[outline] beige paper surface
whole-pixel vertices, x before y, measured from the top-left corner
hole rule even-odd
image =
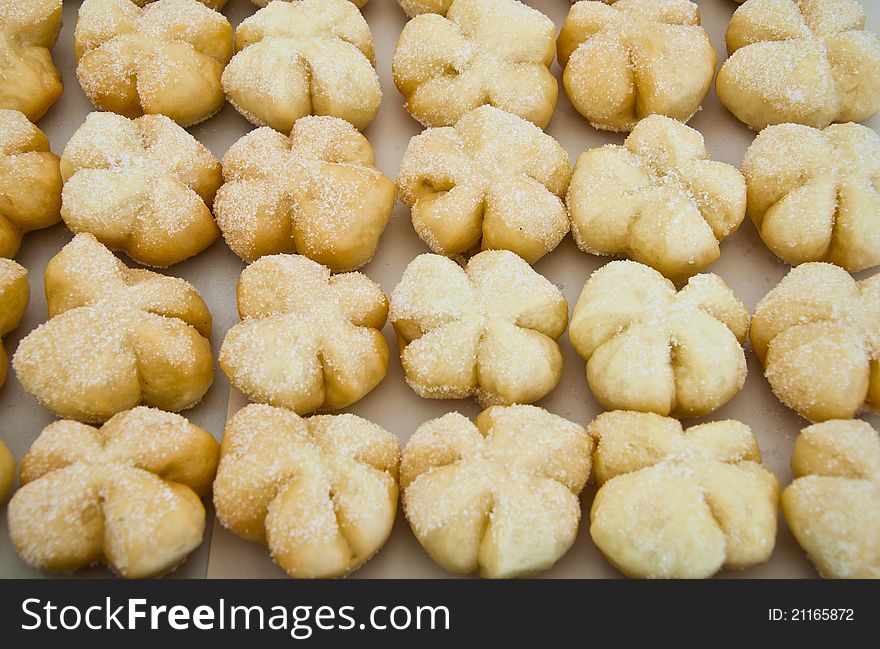
[[[378,117],[365,132],[376,151],[377,165],[393,179],[409,139],[422,129],[406,112],[390,75],[391,55],[406,18],[394,0],[370,0],[363,12],[373,32],[384,97]],[[765,463],[777,474],[783,487],[790,481],[789,461],[794,438],[805,422],[781,405],[770,392],[756,359],[748,348],[749,376],[743,391],[709,419],[737,418],[750,425],[758,436]],[[480,411],[473,401],[439,401],[419,399],[405,384],[399,362],[392,358],[388,377],[367,397],[347,410],[386,427],[404,442],[421,423],[455,409],[471,417]],[[205,543],[173,575],[187,577],[285,577],[264,548],[238,538],[209,520]],[[749,309],[788,271],[766,248],[749,220],[722,247],[722,258],[708,270],[722,275]],[[195,283],[207,301],[214,317],[213,346],[216,355],[225,332],[237,319],[233,291],[243,265],[220,241],[202,255],[164,271]],[[57,154],[92,108],[80,89],[74,73],[72,38],[78,3],[65,2],[65,27],[53,55],[66,83],[63,97],[38,124],[47,134]],[[386,547],[352,577],[449,577],[422,551],[401,514]],[[41,275],[46,263],[71,237],[61,225],[27,236],[17,260],[29,268],[32,299],[23,325],[6,339],[6,349],[12,353],[20,339],[46,318]],[[427,250],[412,230],[408,208],[398,203],[375,259],[362,270],[390,293],[410,260]],[[0,393],[0,435],[19,459],[42,428],[53,419],[11,377]],[[737,165],[755,135],[719,105],[713,91],[690,124],[702,132],[713,158]],[[558,388],[538,404],[552,412],[586,425],[601,409],[587,388],[583,362],[572,350],[566,332],[560,340],[567,366]],[[587,276],[608,260],[579,252],[570,237],[534,267],[560,287],[572,308]],[[547,131],[565,147],[573,162],[583,150],[611,142],[620,143],[624,137],[594,130],[571,107],[560,86],[559,104]],[[815,571],[782,524],[774,556],[767,564],[741,572],[724,571],[720,577],[816,577]],[[590,541],[587,524],[583,524],[573,549],[542,577],[619,577]],[[185,415],[220,438],[226,418],[246,403],[219,373],[204,402]],[[189,130],[219,157],[252,126],[227,105],[218,116]],[[736,4],[731,0],[701,0],[702,19],[720,59],[724,58],[724,31]],[[24,566],[10,546],[3,508],[0,512],[0,578],[49,576]],[[548,15],[559,29],[570,6],[567,0],[528,0],[530,4]],[[223,11],[234,25],[256,9],[248,0],[231,0]],[[880,4],[868,0],[869,29],[880,32]],[[594,491],[589,487],[581,497],[587,515]],[[390,349],[397,349],[390,324],[384,330]],[[108,571],[96,568],[78,574],[84,576],[106,576]],[[880,129],[880,117],[866,123]],[[867,418],[880,427],[880,417]]]

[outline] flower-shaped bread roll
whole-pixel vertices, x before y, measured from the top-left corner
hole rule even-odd
[[[232,53],[232,28],[224,16],[195,0],[158,0],[140,7],[130,0],[85,0],[81,6],[75,32],[76,73],[84,92],[100,110],[111,111],[133,118],[146,114],[164,114],[184,127],[203,121],[218,112],[225,101],[221,87],[221,74]]]
[[[454,0],[397,0],[402,10],[411,18],[424,13],[431,13],[445,15]]]
[[[454,257],[475,248],[511,250],[532,264],[558,245],[570,228],[561,197],[567,188],[571,173],[568,154],[554,139],[526,120],[487,105],[465,114],[454,127],[430,128],[410,140],[397,175],[401,200],[412,209],[412,221],[418,236],[436,253]]]
[[[70,420],[56,421],[44,429],[21,462],[21,486],[8,505],[9,533],[17,552],[28,564],[45,570],[67,572],[101,562],[126,579],[157,576],[174,569],[202,542],[206,512],[200,498],[208,493],[217,467],[219,446],[211,435],[180,416],[141,406],[115,415],[99,429]]]
[[[198,404],[213,381],[213,360],[210,343],[211,314],[195,288],[183,280],[140,269],[129,269],[90,234],[79,234],[49,262],[44,275],[49,320],[22,340],[12,360],[19,381],[43,406],[61,416],[88,422],[101,422],[122,411],[142,403],[169,411],[180,411]]]
[[[0,109],[0,257],[12,257],[18,252],[23,234],[29,231],[48,227],[60,221],[60,211],[62,182],[58,157],[50,151],[48,140],[43,132],[27,120],[23,114],[13,110]]]
[[[822,576],[826,578],[880,579],[880,436],[867,422],[856,420],[834,420],[810,426],[804,429],[796,440],[792,460],[793,481],[783,493],[781,502],[787,524]]]
[[[748,185],[748,210],[765,243],[775,254],[788,263],[795,264],[811,261],[829,261],[854,273],[880,264],[880,197],[876,189],[880,184],[880,138],[872,129],[853,123],[846,123],[819,130],[803,125],[785,124],[768,127],[758,135],[746,153],[742,168]]]
[[[6,496],[10,491],[14,482],[15,472],[15,462],[14,458],[2,440],[0,440],[0,504],[2,504]]]
[[[751,338],[754,351],[763,364],[765,375],[774,393],[783,403],[811,421],[851,418],[863,408],[880,408],[880,274],[857,283],[845,270],[831,264],[814,262],[795,267],[759,302],[753,316]]]
[[[381,99],[379,79],[374,67],[375,56],[370,28],[355,5],[347,0],[294,0],[289,2],[275,1],[242,22],[235,33],[235,54],[223,74],[223,88],[228,100],[249,121],[287,133],[298,119],[307,115],[328,115],[345,119],[360,129],[365,128],[377,114]]]
[[[62,0],[1,0],[0,5],[0,95],[0,108],[21,111],[30,121],[37,121],[60,96],[63,89],[61,77],[53,62],[51,51],[57,40],[62,24]]]
[[[7,368],[8,362],[6,353],[2,343],[2,337],[18,327],[24,315],[29,299],[29,286],[27,280],[27,270],[22,266],[11,260],[0,258],[0,387],[4,385],[7,375]]]
[[[510,251],[483,251],[472,258],[464,269],[448,258],[432,254],[422,254],[408,265],[401,280],[392,293],[390,317],[399,340],[401,360],[407,382],[418,395],[426,398],[455,399],[475,396],[481,406],[535,402],[554,390],[561,376],[563,361],[556,339],[565,331],[568,317],[567,303],[558,288]]]
[[[753,129],[760,130],[769,125],[793,122],[821,128],[833,122],[862,121],[880,109],[880,38],[865,30],[866,12],[856,0],[749,0],[734,12],[725,37],[730,56],[721,67],[716,82],[716,92],[722,103],[739,119]]]
[[[208,247],[220,235],[209,208],[222,181],[221,167],[210,151],[180,126],[164,115],[146,115],[134,120],[112,113],[93,113],[88,115],[85,122],[70,139],[61,158],[61,172],[64,179],[62,217],[72,233],[89,232],[110,249],[124,249],[132,259],[146,265],[164,267],[187,259]]]
[[[591,1],[579,2],[572,7],[560,32],[557,46],[559,62],[563,69],[563,83],[573,106],[596,128],[613,131],[630,131],[640,119],[652,114],[661,114],[685,122],[698,110],[711,85],[715,68],[716,56],[707,34],[700,25],[699,8],[689,0],[620,0],[612,5]]]
[[[452,126],[469,110],[488,104],[528,120],[542,128],[548,124],[555,108],[558,92],[557,81],[549,70],[554,57],[555,28],[551,20],[536,10],[516,0],[453,0],[444,16],[432,13],[418,15],[406,24],[400,36],[392,63],[394,82],[406,99],[406,107],[413,117],[425,126]]]
[[[306,116],[296,122],[289,137],[269,128],[255,129],[234,143],[223,158],[224,184],[218,192],[214,204],[215,217],[226,241],[235,254],[249,262],[268,254],[297,252],[339,271],[357,269],[371,260],[393,210],[395,195],[395,184],[375,167],[372,146],[351,124],[334,117]]]
[[[264,405],[248,405],[228,422],[221,450],[221,460],[214,486],[214,501],[219,521],[240,537],[267,545],[273,559],[293,578],[323,578],[344,576],[362,565],[380,549],[390,533],[397,513],[399,444],[392,434],[366,419],[349,414],[316,416],[304,419],[292,411]]]
[[[776,538],[779,486],[775,475],[762,466],[759,446],[749,427],[735,420],[718,421],[691,427],[684,432],[680,421],[650,413],[615,411],[601,414],[588,428],[596,445],[593,461],[598,490],[591,511],[591,538],[610,562],[627,576],[643,578],[708,578],[723,568],[741,569],[765,562],[773,552]]]
[[[576,537],[580,516],[578,495],[589,477],[592,445],[589,435],[581,426],[531,405],[491,406],[472,421],[454,412],[421,425],[408,442],[401,465],[404,511],[416,537],[434,561],[450,572],[463,574],[478,571],[482,577],[503,578],[523,576],[548,569],[569,550]]]
[[[745,216],[746,188],[742,174],[733,166],[710,160],[702,134],[666,116],[653,115],[639,122],[622,146],[610,145],[586,151],[578,158],[567,197],[574,239],[581,249],[592,254],[627,256],[653,267],[674,281],[681,281],[705,268],[720,257],[719,243],[737,229]]]
[[[358,401],[383,380],[387,373],[388,347],[380,331],[385,324],[388,308],[386,297],[379,286],[361,273],[331,274],[328,268],[299,255],[265,256],[248,266],[242,273],[237,286],[238,311],[242,320],[227,332],[220,353],[220,365],[232,384],[252,400],[286,408],[301,414],[318,410],[339,409]]]
[[[705,416],[723,405],[742,388],[748,370],[742,345],[748,332],[749,316],[744,306],[721,278],[713,274],[700,274],[692,277],[680,292],[656,270],[632,261],[614,261],[595,271],[586,283],[575,307],[569,333],[574,349],[587,361],[586,372],[591,391],[604,408],[634,410],[683,417]]]

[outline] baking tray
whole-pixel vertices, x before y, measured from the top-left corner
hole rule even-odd
[[[375,149],[377,166],[393,179],[409,139],[422,129],[408,114],[391,78],[390,67],[395,44],[406,19],[395,0],[371,0],[362,11],[373,32],[384,101],[376,119],[364,132]],[[759,362],[747,346],[749,374],[743,391],[707,419],[686,421],[686,426],[712,419],[736,418],[750,425],[758,437],[765,464],[777,474],[783,487],[791,480],[789,464],[794,438],[806,422],[776,401],[763,378]],[[455,409],[471,418],[481,410],[472,400],[452,401],[426,400],[415,395],[405,383],[400,364],[393,358],[386,378],[373,392],[346,410],[372,420],[396,434],[403,444],[421,423]],[[210,508],[204,543],[169,578],[276,578],[285,576],[261,546],[239,539],[215,522]],[[768,251],[748,218],[737,233],[723,243],[721,259],[708,269],[722,276],[751,311],[759,299],[784,276],[789,268]],[[220,241],[201,254],[164,272],[185,278],[199,289],[215,317],[212,344],[216,355],[226,330],[238,320],[234,288],[244,264]],[[64,2],[64,27],[53,55],[65,83],[65,93],[38,124],[49,137],[53,151],[60,154],[66,142],[93,108],[82,92],[75,77],[72,41],[79,2]],[[388,544],[351,578],[439,578],[451,576],[435,564],[420,547],[400,511]],[[61,225],[26,236],[17,260],[28,268],[32,297],[22,325],[4,340],[8,351],[14,350],[20,339],[47,317],[41,276],[47,261],[71,239],[66,229]],[[54,416],[42,409],[11,374],[0,394],[0,435],[18,459]],[[399,202],[374,260],[362,270],[390,293],[408,263],[427,249],[412,230],[408,209]],[[536,405],[585,425],[602,410],[585,384],[584,363],[570,346],[566,332],[560,340],[566,367],[557,389]],[[755,135],[723,109],[712,91],[690,124],[704,135],[712,158],[737,165]],[[534,268],[558,285],[572,308],[588,275],[608,260],[579,252],[569,235],[558,248],[536,264]],[[621,576],[603,558],[589,538],[588,512],[595,490],[589,485],[582,495],[584,518],[574,547],[551,569],[540,576],[551,578],[611,578]],[[623,141],[624,136],[596,131],[571,107],[561,87],[555,115],[546,130],[567,150],[573,163],[584,149]],[[722,571],[720,578],[816,578],[816,572],[781,520],[776,550],[768,563],[742,571]],[[201,405],[183,414],[221,439],[226,419],[246,403],[217,369],[215,382]],[[232,143],[253,128],[228,105],[217,116],[189,130],[220,159]],[[699,1],[703,21],[721,61],[725,58],[724,33],[737,4],[731,0]],[[6,530],[5,509],[0,510],[0,577],[53,577],[25,565],[14,553]],[[560,28],[570,6],[568,0],[528,0]],[[257,9],[249,0],[230,0],[223,11],[234,27]],[[868,29],[880,32],[880,2],[863,1],[868,14]],[[110,573],[102,567],[75,573],[82,578],[107,577]],[[383,329],[391,350],[398,348],[390,324]],[[880,426],[880,416],[865,416],[876,427]],[[865,123],[880,129],[880,116]],[[554,63],[553,72],[561,79],[561,69]]]

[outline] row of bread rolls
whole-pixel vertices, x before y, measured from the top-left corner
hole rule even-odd
[[[510,251],[489,250],[472,257],[463,268],[442,255],[422,254],[410,263],[388,300],[379,286],[359,271],[332,275],[330,269],[300,255],[265,255],[242,272],[236,291],[241,321],[227,332],[219,354],[220,366],[232,384],[253,401],[284,407],[301,414],[344,408],[366,396],[386,375],[390,352],[380,331],[389,319],[396,332],[406,381],[421,397],[447,399],[474,397],[484,406],[536,402],[554,390],[562,375],[562,354],[556,341],[568,327],[572,345],[585,361],[588,386],[603,407],[686,417],[707,416],[729,401],[743,387],[747,369],[743,345],[748,335],[773,391],[782,402],[812,422],[846,418],[880,406],[880,274],[858,282],[833,264],[809,263],[796,267],[759,302],[749,327],[749,313],[720,276],[696,274],[681,290],[652,268],[632,261],[612,261],[594,272],[587,280],[568,323],[568,305],[558,288]],[[195,288],[183,280],[126,266],[92,236],[80,233],[48,263],[44,277],[49,319],[21,340],[12,363],[22,386],[52,413],[86,422],[99,422],[141,403],[174,412],[197,405],[212,384],[211,315]],[[27,300],[25,270],[13,261],[3,260],[1,334],[17,326]]]
[[[411,210],[414,229],[433,252],[456,258],[479,249],[507,249],[533,263],[555,248],[570,230],[579,248],[592,254],[624,256],[651,266],[680,283],[719,259],[721,242],[736,231],[747,211],[770,250],[790,264],[828,260],[854,273],[880,264],[880,200],[874,187],[880,178],[880,138],[872,129],[853,123],[833,125],[823,130],[792,124],[767,127],[747,150],[742,170],[710,159],[702,136],[692,128],[657,114],[641,121],[622,145],[608,145],[583,152],[572,171],[566,151],[550,136],[523,119],[486,105],[466,114],[452,127],[429,128],[411,139],[402,159],[396,185],[376,168],[370,143],[351,125],[338,118],[309,116],[299,119],[288,136],[265,127],[249,132],[231,147],[221,163],[191,135],[162,114],[131,119],[112,113],[91,113],[67,143],[59,162],[42,132],[14,110],[0,110],[0,256],[14,257],[24,233],[64,220],[73,233],[89,232],[112,249],[123,250],[140,263],[162,268],[191,257],[211,245],[221,233],[233,251],[246,262],[268,254],[299,252],[337,272],[360,268],[372,258],[390,218],[396,194]]]
[[[757,441],[748,426],[733,420],[706,423],[684,430],[678,420],[647,413],[616,411],[603,413],[586,428],[533,406],[492,406],[472,421],[454,412],[421,425],[401,452],[397,437],[365,419],[350,414],[301,417],[287,409],[257,404],[246,406],[229,420],[221,446],[206,432],[179,416],[143,407],[118,413],[99,429],[66,419],[45,428],[21,462],[21,486],[8,505],[9,532],[17,552],[33,567],[66,572],[101,562],[128,579],[160,575],[176,568],[202,541],[206,512],[200,500],[213,488],[213,502],[220,522],[235,534],[268,547],[271,556],[292,578],[341,577],[360,567],[385,544],[397,514],[399,489],[412,531],[431,558],[450,572],[500,578],[530,575],[549,569],[575,542],[581,514],[580,493],[591,475],[598,488],[590,510],[590,536],[609,562],[627,576],[645,578],[707,578],[722,569],[743,569],[768,561],[775,547],[779,501],[788,525],[824,578],[880,578],[880,436],[867,422],[836,420],[806,427],[796,440],[792,464],[794,480],[780,496],[777,478],[762,465]],[[0,443],[0,499],[10,488],[15,463]]]
[[[686,122],[700,107],[715,77],[716,55],[700,20],[698,5],[688,0],[579,1],[572,8],[555,42],[555,26],[547,16],[515,0],[400,0],[411,19],[403,29],[392,64],[396,84],[413,116],[425,126],[450,126],[469,110],[488,103],[545,127],[552,116],[559,91],[549,68],[556,56],[563,69],[563,84],[574,107],[598,128],[626,132],[647,115],[663,114]],[[75,34],[77,77],[95,106],[134,118],[146,113],[163,113],[185,126],[208,119],[228,100],[251,122],[287,132],[298,118],[310,114],[338,116],[363,129],[376,116],[381,98],[370,28],[354,4],[346,0],[303,0],[270,2],[234,30],[217,8],[224,3],[189,0],[86,0],[81,7]],[[856,0],[748,0],[733,14],[725,39],[730,57],[720,68],[716,85],[719,98],[742,122],[757,130],[773,124],[795,122],[821,128],[835,121],[861,121],[880,109],[880,39],[865,30],[866,14]],[[6,0],[0,13],[1,44],[10,51],[9,72],[21,82],[3,91],[0,103],[38,119],[61,94],[61,79],[49,55],[61,25],[61,0]]]

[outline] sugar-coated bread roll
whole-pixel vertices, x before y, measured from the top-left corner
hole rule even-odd
[[[554,249],[567,233],[569,226],[562,198],[572,174],[568,154],[554,139],[530,122],[487,104],[466,114],[452,127],[430,128],[411,139],[400,166],[398,184],[401,200],[412,209],[412,221],[418,236],[436,253],[454,257],[477,248],[511,250],[532,264]]]
[[[250,0],[253,4],[259,7],[264,7],[268,5],[271,0]],[[357,7],[360,8],[364,7],[367,4],[368,0],[348,0]],[[294,2],[299,0],[283,0],[285,1]]]
[[[828,578],[880,579],[880,436],[867,422],[855,420],[832,420],[804,428],[796,440],[792,460],[793,481],[782,495],[782,506],[787,524],[822,576]]]
[[[355,5],[347,0],[294,0],[289,2],[275,1],[242,22],[235,33],[235,55],[223,73],[223,89],[229,102],[247,119],[257,125],[266,125],[288,134],[298,118],[308,115],[327,115],[342,118],[363,130],[377,114],[381,99],[379,79],[374,67],[375,59],[372,36],[369,26]]]
[[[174,412],[192,407],[200,401],[213,381],[214,371],[210,342],[211,314],[196,289],[184,280],[140,269],[129,269],[90,234],[79,234],[47,263],[44,278],[49,320],[21,341],[12,362],[19,381],[44,407],[61,416],[89,423],[105,421],[118,412],[143,404]]]
[[[748,210],[763,240],[774,253],[788,263],[797,264],[812,261],[830,261],[852,272],[857,272],[880,264],[880,196],[876,189],[880,181],[880,137],[871,129],[858,124],[848,123],[829,126],[823,130],[801,125],[785,124],[768,127],[758,135],[746,153],[742,168],[748,185]]]
[[[227,152],[223,160],[224,184],[218,192],[214,204],[215,216],[226,241],[235,254],[248,262],[269,254],[298,252],[336,271],[354,270],[371,261],[391,216],[395,199],[395,184],[375,167],[371,144],[350,124],[339,118],[308,116],[297,120],[289,137],[269,128],[259,128],[243,136]]]
[[[7,375],[8,359],[2,341],[2,337],[18,327],[24,315],[29,299],[29,286],[27,280],[27,270],[16,262],[0,257],[0,387],[4,385]]]
[[[546,127],[554,111],[558,93],[558,83],[548,69],[553,61],[555,28],[552,21],[540,12],[516,0],[453,0],[444,15],[429,13],[416,16],[406,24],[400,36],[392,63],[394,82],[406,99],[406,106],[411,115],[424,126],[452,126],[466,113],[483,105],[491,105],[528,120],[542,128]]]
[[[596,128],[613,131],[629,131],[643,118],[652,114],[662,114],[686,123],[699,108],[711,86],[717,57],[706,32],[701,26],[698,6],[688,0],[619,0],[611,5],[594,1],[583,1],[573,5],[561,29],[557,44],[559,62],[563,69],[563,84],[574,107]]]
[[[590,474],[592,441],[583,427],[532,405],[494,406],[482,412],[473,422],[455,412],[421,425],[406,445],[401,466],[404,511],[416,537],[434,561],[450,572],[463,574],[478,571],[483,578],[508,578],[528,575],[547,570],[568,551],[576,537],[581,512],[578,497]]]
[[[402,10],[411,18],[424,13],[432,13],[445,15],[453,1],[454,0],[397,0]]]
[[[822,128],[833,122],[862,121],[880,109],[880,37],[864,30],[867,15],[857,0],[747,0],[734,14],[728,27],[726,39],[729,58],[721,65],[716,82],[717,97],[737,118],[754,130],[760,130],[769,125],[792,122]]]
[[[50,151],[47,137],[21,113],[14,110],[0,109],[0,257],[14,257],[19,249],[23,234],[30,231],[48,227],[60,221],[61,188],[62,184],[58,157]]]
[[[220,366],[232,384],[252,400],[289,409],[301,414],[343,408],[361,399],[386,377],[389,349],[380,331],[386,322],[388,303],[380,287],[366,276],[357,272],[333,275],[328,268],[299,255],[274,255],[260,258],[242,271],[237,288],[238,311],[242,320],[227,332],[219,356]]]
[[[221,459],[214,487],[214,503],[219,521],[238,536],[266,545],[276,563],[294,578],[319,578],[342,577],[361,566],[381,548],[391,532],[397,511],[400,444],[392,434],[367,420],[350,414],[326,415],[302,418],[290,410],[264,405],[248,405],[228,422],[221,449]]]
[[[10,491],[14,482],[15,472],[15,460],[11,453],[1,439],[0,442],[0,504],[2,504]]]
[[[775,395],[786,405],[807,419],[818,422],[833,419],[848,419],[864,408],[880,409],[880,273],[857,283],[845,270],[833,264],[814,262],[797,266],[759,302],[753,316],[751,335],[753,349],[763,364],[765,375]]]
[[[66,224],[73,233],[89,232],[110,249],[121,249],[140,264],[163,267],[182,261],[202,251],[220,236],[209,207],[222,180],[221,166],[207,148],[165,115],[146,115],[134,120],[112,113],[92,112],[68,141],[61,159],[61,173],[64,179],[61,214]]]
[[[565,330],[568,317],[567,303],[558,288],[531,268],[525,261],[509,251],[487,250],[471,258],[464,269],[446,257],[432,254],[421,254],[409,264],[391,296],[390,318],[398,337],[401,359],[407,383],[418,395],[426,398],[457,399],[474,396],[482,406],[535,402],[553,390],[561,378],[563,358],[556,340]]]
[[[218,462],[219,446],[211,435],[180,416],[142,406],[116,415],[99,429],[70,420],[57,421],[44,429],[21,462],[21,486],[8,504],[9,533],[16,551],[28,565],[55,572],[69,572],[101,562],[124,578],[142,578],[158,576],[176,568],[203,540],[205,510],[200,498],[209,493]]]
[[[31,121],[38,121],[61,95],[63,90],[61,75],[53,63],[51,51],[57,40],[62,24],[62,0],[1,0],[0,5],[0,80],[0,108],[20,111]]]
[[[638,578],[708,578],[723,568],[741,569],[765,562],[771,557],[776,541],[779,486],[774,474],[762,466],[758,442],[747,425],[733,420],[711,422],[683,430],[680,421],[650,413],[615,411],[601,414],[588,428],[596,446],[593,459],[595,478],[599,488],[591,509],[591,537],[608,560],[625,575]]]
[[[743,386],[747,371],[743,346],[749,327],[749,313],[721,277],[713,274],[694,275],[680,292],[657,271],[633,261],[613,261],[595,271],[586,283],[575,307],[569,333],[573,348],[587,361],[586,370],[590,390],[606,410],[624,409],[684,417],[697,417],[709,414],[729,401]]]
[[[232,27],[224,16],[196,0],[159,0],[147,4],[142,8],[130,0],[85,0],[81,5],[74,35],[74,45],[77,64],[76,73],[84,92],[97,108],[135,118],[145,114],[164,114],[182,126],[195,124],[212,116],[222,108],[224,100],[220,77],[232,54]]]
[[[611,144],[587,151],[578,158],[567,197],[573,237],[581,250],[598,255],[622,255],[651,266],[673,281],[681,281],[701,271],[719,258],[721,241],[736,231],[744,218],[746,207],[746,186],[742,174],[733,166],[711,160],[700,132],[666,116],[652,115],[637,124],[622,146]]]

